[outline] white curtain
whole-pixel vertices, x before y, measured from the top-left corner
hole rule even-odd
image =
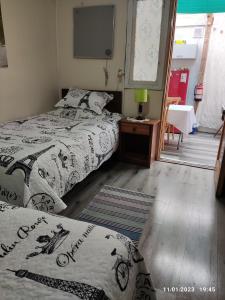
[[[214,23],[212,29],[209,46],[209,48],[206,66],[206,70],[204,78],[204,88],[203,99],[198,108],[197,113],[197,120],[200,126],[205,127],[212,129],[218,129],[221,124],[221,113],[222,105],[225,105],[225,13],[214,14]]]

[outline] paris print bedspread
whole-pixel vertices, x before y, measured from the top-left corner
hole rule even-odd
[[[102,300],[141,300],[145,299],[152,300],[156,299],[149,274],[146,270],[144,259],[131,241],[126,237],[108,229],[87,223],[49,214],[39,211],[20,207],[12,206],[7,203],[0,201],[0,278],[1,300],[28,300],[32,299],[65,300],[69,299]]]
[[[97,115],[93,112],[81,109],[67,108],[61,108],[51,112],[23,120],[6,123],[0,125],[0,199],[16,205],[33,208],[39,210],[58,213],[66,208],[66,204],[61,199],[75,184],[83,180],[91,171],[96,170],[105,161],[111,156],[116,149],[118,144],[118,121],[120,118],[120,114],[111,114],[106,111],[101,115]],[[21,184],[16,183],[20,180]]]

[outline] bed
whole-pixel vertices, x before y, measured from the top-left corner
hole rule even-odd
[[[152,300],[156,299],[155,292],[152,286],[150,275],[146,270],[143,257],[128,238],[111,230],[84,222],[74,220],[31,209],[13,206],[5,202],[0,201],[0,239],[1,243],[0,250],[0,282],[1,300],[15,300],[46,299],[58,300],[75,299],[98,300],[141,300],[145,299]]]
[[[0,199],[15,205],[33,208],[42,211],[58,213],[66,208],[66,204],[62,201],[62,197],[72,189],[77,183],[81,181],[91,172],[99,168],[105,161],[109,159],[116,150],[118,145],[118,122],[121,117],[121,101],[122,97],[121,92],[107,92],[114,96],[113,100],[109,102],[103,110],[101,114],[97,114],[93,111],[79,107],[58,107],[54,110],[44,114],[22,120],[18,120],[0,125]],[[62,90],[63,98],[68,90]]]

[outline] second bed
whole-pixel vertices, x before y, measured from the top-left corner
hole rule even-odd
[[[44,211],[57,213],[66,208],[66,204],[61,199],[66,193],[72,189],[75,184],[81,181],[91,172],[99,168],[101,164],[111,157],[118,147],[118,121],[122,118],[120,114],[110,112],[104,108],[100,115],[90,110],[84,109],[82,107],[76,108],[60,107],[50,112],[26,119],[10,122],[0,125],[0,199],[7,202],[17,205],[36,209]]]

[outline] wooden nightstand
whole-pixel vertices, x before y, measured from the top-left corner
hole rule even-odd
[[[158,131],[158,127],[160,120],[153,120],[141,122],[135,121],[131,121],[126,119],[122,119],[119,124],[120,130],[120,147],[119,151],[121,160],[142,165],[147,166],[145,167],[150,167],[151,161],[155,159],[156,155],[157,135]]]

